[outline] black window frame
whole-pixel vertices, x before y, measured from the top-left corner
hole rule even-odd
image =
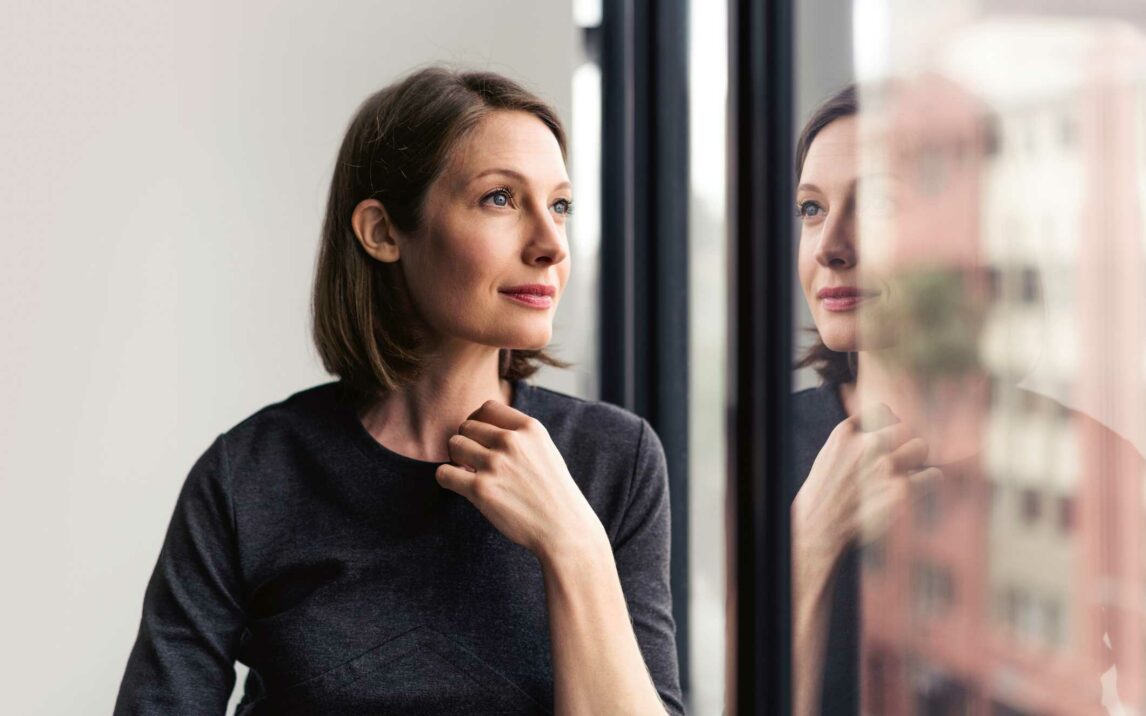
[[[731,0],[729,11],[729,255],[729,351],[731,364],[728,392],[730,415],[728,459],[730,600],[728,713],[736,716],[792,713],[791,654],[790,496],[793,492],[790,447],[792,361],[793,203],[795,27],[794,4],[791,0]]]
[[[729,226],[728,306],[729,322],[727,524],[728,577],[726,714],[789,714],[791,710],[791,608],[789,496],[792,490],[789,447],[792,335],[792,184],[794,80],[794,3],[790,0],[728,0],[729,36],[728,172]],[[598,35],[602,76],[602,219],[599,362],[602,399],[626,407],[649,420],[664,442],[669,469],[673,528],[672,580],[682,692],[689,696],[687,452],[688,438],[688,95],[688,0],[602,0],[602,24]]]
[[[600,48],[602,80],[602,203],[600,264],[599,355],[600,399],[622,406],[645,418],[662,439],[668,470],[672,526],[670,571],[682,694],[688,704],[690,688],[688,570],[688,208],[689,199],[688,50],[688,0],[602,0],[601,27],[589,44]]]

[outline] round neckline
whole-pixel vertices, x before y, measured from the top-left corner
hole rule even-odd
[[[369,462],[386,461],[400,468],[433,472],[445,462],[423,460],[405,455],[389,448],[377,440],[362,423],[357,414],[358,404],[355,393],[340,381],[335,384],[338,390],[336,403],[339,416],[349,430],[354,444]],[[510,406],[524,413],[528,402],[527,393],[532,387],[523,380],[519,379],[512,382],[513,394]]]

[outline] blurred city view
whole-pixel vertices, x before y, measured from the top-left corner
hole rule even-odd
[[[864,714],[1146,714],[1146,495],[1142,454],[1146,441],[1146,363],[1143,291],[1146,267],[1146,39],[1133,22],[1103,15],[990,12],[989,3],[886,3],[877,19],[891,32],[863,35],[864,17],[874,3],[857,4],[855,49],[861,101],[861,166],[901,176],[909,186],[885,213],[857,219],[862,271],[889,286],[895,300],[860,317],[861,330],[919,401],[919,412],[935,436],[928,464],[941,468],[942,478],[917,485],[880,534],[862,549],[860,674]]]

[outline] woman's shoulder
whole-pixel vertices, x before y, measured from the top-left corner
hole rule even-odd
[[[839,383],[825,382],[817,386],[804,389],[791,394],[791,409],[797,431],[812,430],[820,432],[825,428],[829,430],[847,417],[839,393]]]
[[[571,474],[601,519],[613,541],[622,533],[622,524],[627,515],[646,515],[667,496],[667,469],[663,445],[648,422],[634,413],[613,404],[571,396],[551,389],[519,382],[515,402],[518,408],[542,423],[564,459]]]
[[[630,411],[610,403],[573,396],[551,389],[522,381],[516,384],[515,402],[520,410],[542,422],[550,433],[575,433],[603,437],[612,436],[636,441],[647,428],[646,421]]]
[[[250,450],[264,451],[276,443],[316,438],[341,424],[340,417],[349,407],[349,395],[338,381],[332,381],[299,390],[275,402],[263,406],[222,432],[222,438],[226,443],[229,452],[244,452]]]
[[[540,421],[563,456],[570,470],[592,501],[597,496],[608,495],[615,496],[618,490],[627,493],[630,479],[637,475],[639,480],[659,479],[665,461],[663,446],[655,432],[646,420],[623,408],[609,403],[570,396],[551,389],[519,382],[515,402],[520,410]]]
[[[1103,421],[1079,408],[1069,406],[1052,396],[1019,386],[1014,386],[1005,408],[1000,411],[1020,420],[1028,419],[1049,418],[1072,426],[1074,434],[1085,437],[1093,448],[1101,449],[1109,458],[1115,456],[1137,463],[1145,462],[1141,453],[1131,440]]]
[[[795,496],[796,491],[807,476],[816,457],[834,428],[847,417],[839,395],[839,383],[826,382],[818,386],[801,390],[792,394],[790,403],[792,419],[790,433],[794,474],[791,486],[791,497]]]

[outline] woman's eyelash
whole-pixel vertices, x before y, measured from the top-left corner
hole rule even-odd
[[[482,203],[486,203],[496,196],[505,196],[507,200],[506,205],[514,200],[514,192],[508,187],[498,187],[485,194],[482,198]]]
[[[481,203],[490,203],[495,197],[504,196],[506,200],[504,204],[495,204],[495,206],[503,207],[508,206],[514,201],[515,196],[512,190],[508,187],[498,187],[482,196]],[[574,202],[570,199],[559,199],[550,206],[554,208],[559,204],[564,204],[564,211],[559,212],[562,216],[567,217],[573,213],[574,209]]]
[[[817,201],[808,200],[797,203],[794,215],[801,219],[810,217],[807,212],[810,207],[814,207],[819,213],[823,213],[824,210]]]

